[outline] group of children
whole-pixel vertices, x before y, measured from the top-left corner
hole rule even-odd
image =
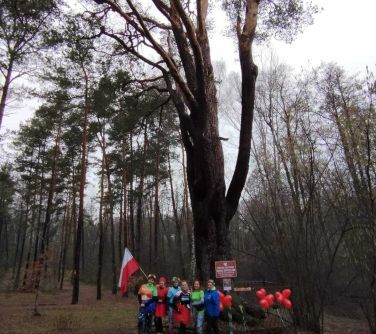
[[[161,277],[156,285],[157,279],[153,273],[147,276],[148,282],[139,288],[138,295],[140,306],[138,322],[138,330],[139,334],[143,333],[144,326],[148,334],[152,333],[153,317],[157,333],[164,333],[162,319],[168,316],[168,320],[169,334],[174,333],[174,325],[179,326],[179,333],[186,333],[186,329],[188,325],[193,324],[197,334],[202,334],[204,322],[206,318],[207,329],[206,333],[211,333],[215,334],[219,333],[217,322],[220,312],[220,297],[213,280],[208,280],[206,290],[202,288],[199,281],[195,280],[191,291],[187,281],[174,277],[171,280],[171,286],[167,287],[167,282],[165,278]]]

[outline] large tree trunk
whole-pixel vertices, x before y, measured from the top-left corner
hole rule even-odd
[[[116,12],[135,29],[136,33],[142,35],[160,57],[162,61],[156,61],[143,55],[136,49],[118,36],[103,29],[100,32],[114,39],[126,50],[162,72],[168,89],[179,115],[180,125],[184,146],[187,153],[187,172],[194,222],[195,248],[198,273],[200,279],[206,279],[214,275],[214,260],[230,258],[230,246],[228,240],[228,230],[230,221],[236,212],[248,172],[250,153],[256,77],[257,69],[252,60],[252,45],[256,29],[259,0],[242,1],[245,7],[244,25],[238,17],[237,30],[240,62],[242,75],[242,102],[240,134],[237,161],[227,194],[224,176],[224,157],[218,129],[218,105],[215,82],[210,54],[209,39],[206,28],[207,24],[208,0],[196,1],[196,25],[181,1],[153,1],[156,8],[168,19],[177,48],[177,52],[169,52],[157,41],[149,30],[144,18],[132,1],[126,1],[133,15],[129,15],[123,7],[113,0],[103,0],[95,2],[109,5],[109,9]],[[178,52],[179,57],[173,57]]]
[[[184,191],[183,201],[182,214],[182,219],[184,220],[187,231],[187,237],[191,263],[190,266],[190,280],[194,280],[196,276],[196,270],[195,251],[193,229],[191,215],[189,203],[189,195],[187,178],[186,173],[186,165],[185,152],[182,144],[182,165],[183,169]]]
[[[8,68],[7,66],[5,80],[4,84],[2,88],[2,95],[0,101],[0,130],[1,128],[2,122],[5,110],[6,103],[9,90],[11,81],[11,77],[13,69],[13,66],[14,60],[12,56],[9,61]]]

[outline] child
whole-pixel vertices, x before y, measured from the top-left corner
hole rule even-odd
[[[190,324],[191,320],[191,296],[188,285],[187,281],[183,280],[181,283],[181,290],[177,292],[174,298],[174,312],[173,314],[174,322],[180,324],[179,329],[179,334],[186,334],[186,327]]]
[[[217,334],[219,333],[217,321],[220,313],[220,301],[219,294],[215,287],[215,284],[213,280],[208,280],[207,284],[207,288],[204,294],[204,301],[205,311],[207,323],[207,333],[210,334],[212,333]]]
[[[155,325],[157,333],[163,333],[163,329],[162,318],[167,316],[167,309],[166,304],[167,300],[167,296],[169,288],[165,286],[166,282],[166,280],[163,276],[159,279],[159,283],[157,286],[157,297],[158,297],[156,309],[155,314]]]
[[[180,291],[179,282],[180,284],[180,279],[177,277],[173,277],[171,281],[172,285],[169,289],[167,297],[168,301],[168,315],[169,333],[172,334],[173,332],[173,320],[174,302],[174,298],[178,291]]]
[[[145,326],[147,333],[150,334],[152,333],[152,321],[154,313],[156,308],[157,294],[157,290],[155,286],[156,276],[153,274],[149,274],[147,278],[148,278],[148,283],[141,286],[138,292],[138,297],[140,305],[138,321],[138,334],[143,333],[143,327]]]
[[[205,313],[204,302],[204,292],[202,288],[201,290],[200,284],[201,283],[197,280],[194,281],[193,289],[191,297],[192,301],[192,311],[193,319],[195,326],[195,330],[197,334],[203,334],[203,325]]]

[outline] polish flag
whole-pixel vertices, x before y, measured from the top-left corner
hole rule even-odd
[[[120,275],[119,283],[118,285],[120,289],[120,290],[123,294],[127,292],[128,288],[128,278],[135,272],[140,268],[140,266],[134,258],[130,252],[128,248],[125,248]]]

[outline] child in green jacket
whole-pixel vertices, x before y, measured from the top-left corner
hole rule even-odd
[[[192,304],[191,302],[192,308],[192,312],[193,320],[195,325],[195,329],[197,334],[202,334],[203,332],[203,325],[205,313],[204,304],[204,292],[200,285],[200,281],[196,280],[195,279],[191,296]]]

